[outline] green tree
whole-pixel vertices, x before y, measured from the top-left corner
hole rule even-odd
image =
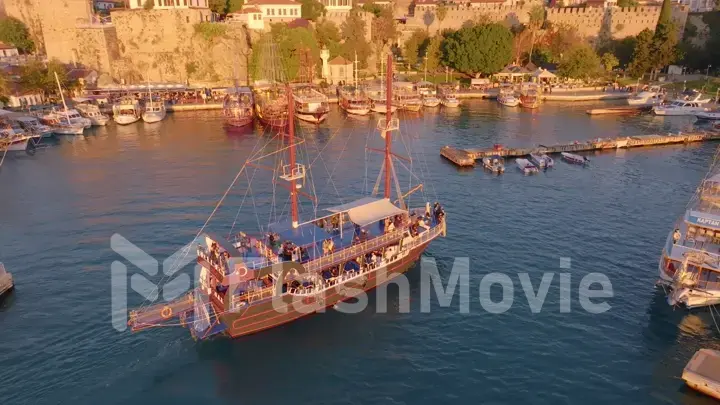
[[[638,1],[636,0],[618,0],[617,5],[619,7],[626,8],[633,7],[637,7],[638,5]]]
[[[219,14],[226,14],[227,10],[227,4],[228,0],[209,0],[208,5],[208,6],[211,10],[212,11]]]
[[[46,64],[39,62],[33,62],[29,63],[23,67],[20,79],[20,83],[24,90],[40,91],[47,95],[57,92],[57,86],[55,78],[56,73],[60,83],[63,88],[70,89],[75,87],[77,83],[68,79],[66,67],[62,63],[57,60],[53,59]]]
[[[673,63],[682,57],[678,45],[679,41],[677,27],[674,22],[670,21],[658,25],[654,34],[652,50],[653,60],[652,66],[656,71],[665,67]]]
[[[628,66],[628,72],[634,77],[642,77],[653,65],[653,49],[653,32],[648,29],[645,29],[638,34],[636,38],[636,43],[633,52],[631,61]]]
[[[442,23],[447,16],[448,10],[447,6],[443,3],[439,3],[437,7],[436,12],[436,16],[440,27]]]
[[[584,39],[580,35],[576,27],[566,24],[556,24],[547,36],[547,46],[552,58],[552,61],[559,64],[569,52],[573,49],[584,43]]]
[[[529,54],[530,58],[529,62],[532,62],[532,56],[535,44],[537,31],[542,28],[545,20],[545,14],[546,12],[544,7],[540,5],[534,5],[528,13],[529,21],[528,25],[531,32],[531,45]]]
[[[663,2],[659,18],[657,24],[657,28],[661,25],[671,23],[672,21],[672,0],[663,0]]]
[[[416,29],[411,35],[408,39],[403,46],[402,51],[404,61],[408,64],[410,68],[414,68],[417,64],[419,59],[420,47],[425,41],[428,37],[426,32],[420,29]]]
[[[226,9],[227,13],[233,13],[238,11],[241,10],[244,4],[244,0],[227,0],[227,4]]]
[[[316,38],[313,31],[305,27],[289,28],[284,24],[272,24],[271,33],[274,41],[277,45],[280,60],[280,64],[285,74],[290,81],[296,80],[309,81],[316,70],[315,65],[320,57],[320,49]]]
[[[394,41],[399,35],[393,13],[392,9],[387,7],[383,7],[380,15],[373,18],[372,23],[372,41],[377,44],[384,45]]]
[[[428,72],[435,73],[438,69],[440,65],[442,55],[441,48],[443,39],[439,34],[431,38],[425,50],[425,58],[426,68]]]
[[[326,15],[326,10],[323,4],[316,0],[301,0],[301,14],[302,18],[310,20],[315,21],[322,16]]]
[[[348,16],[341,25],[340,29],[342,37],[344,41],[341,48],[341,55],[349,60],[354,60],[356,55],[360,64],[361,69],[367,67],[367,60],[371,53],[371,49],[366,37],[366,26],[359,9],[355,8],[350,11]]]
[[[315,36],[320,47],[326,47],[329,51],[331,56],[336,56],[340,54],[341,40],[340,32],[336,24],[329,20],[323,20],[315,24]]]
[[[609,72],[619,65],[619,61],[617,57],[613,54],[609,52],[607,52],[602,55],[600,60],[605,70]]]
[[[471,75],[479,72],[489,74],[498,72],[508,64],[512,57],[512,34],[508,28],[501,24],[493,23],[492,24],[478,25],[471,27],[465,27],[447,36],[442,45],[444,64],[460,72]]]
[[[33,52],[35,48],[35,44],[30,38],[29,31],[23,22],[13,17],[7,17],[0,19],[0,41],[17,47],[20,52],[25,53],[29,53]]]
[[[378,5],[373,2],[371,2],[363,4],[362,10],[374,14],[377,18],[381,14],[383,7],[382,7]]]
[[[148,11],[153,9],[154,7],[154,0],[146,0],[143,6],[144,9]]]
[[[193,61],[194,62],[187,62],[185,66],[187,81],[189,83],[190,78],[198,71],[199,67],[197,63]]]
[[[566,59],[558,66],[558,74],[563,77],[578,79],[590,77],[598,72],[601,64],[600,59],[594,50],[590,47],[586,45],[581,45],[570,51]]]

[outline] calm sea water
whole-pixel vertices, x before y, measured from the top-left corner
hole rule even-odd
[[[355,316],[331,312],[243,339],[195,343],[182,328],[159,329],[138,334],[116,331],[111,324],[110,263],[123,259],[110,249],[110,237],[117,232],[161,261],[192,238],[247,158],[273,138],[259,131],[227,135],[217,112],[177,113],[159,125],[107,126],[75,139],[63,138],[34,155],[9,158],[0,171],[0,258],[15,275],[18,290],[0,305],[0,402],[4,404],[272,404],[467,403],[704,404],[713,402],[684,388],[679,377],[687,360],[698,347],[718,347],[718,332],[708,311],[672,310],[655,287],[658,257],[669,230],[708,167],[717,145],[703,144],[617,151],[591,155],[591,166],[584,168],[558,162],[555,169],[532,177],[522,176],[510,163],[504,176],[496,177],[480,169],[460,171],[440,158],[438,151],[442,145],[473,146],[546,144],[608,136],[660,133],[691,128],[692,118],[590,117],[583,113],[591,104],[545,104],[536,112],[500,108],[496,103],[475,100],[454,111],[441,110],[404,117],[398,153],[407,145],[413,152],[412,170],[425,181],[425,199],[442,201],[448,214],[448,237],[432,244],[425,255],[436,259],[441,276],[448,277],[455,257],[470,257],[471,313],[460,313],[458,299],[445,308],[433,296],[431,313],[420,312],[420,269],[411,271],[411,313],[398,313],[398,298],[391,292],[390,313],[378,314],[372,308]],[[373,119],[349,119],[336,111],[318,131],[304,126],[306,142],[299,148],[313,162],[314,190],[324,205],[346,200],[372,188],[380,160],[363,148],[381,145]],[[272,206],[273,187],[259,171],[250,191],[246,183],[257,171],[246,171],[210,226],[225,233],[236,220],[235,229],[256,229],[287,209],[287,195],[279,188]],[[560,271],[560,257],[571,258],[572,313],[560,313],[560,285],[556,275],[541,313],[532,314],[516,274],[528,272],[536,288],[544,272]],[[479,305],[478,288],[482,276],[494,272],[506,273],[515,282],[514,305],[507,314],[489,314]],[[579,306],[577,288],[582,276],[594,272],[605,273],[614,286],[609,311],[598,315],[588,314]],[[142,296],[130,293],[130,306],[142,303]],[[303,205],[303,216],[310,217],[309,204]],[[403,188],[417,184],[403,177]],[[246,192],[245,209],[236,211]],[[127,263],[131,273],[140,272]]]

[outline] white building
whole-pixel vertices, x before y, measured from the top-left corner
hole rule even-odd
[[[327,11],[349,11],[352,7],[352,0],[321,0],[321,2],[325,7]],[[357,5],[362,6],[362,1]]]
[[[259,8],[255,7],[245,7],[240,11],[235,13],[231,13],[226,16],[226,22],[231,23],[241,23],[246,25],[249,29],[258,30],[264,30],[265,26],[263,18],[263,12]]]
[[[150,0],[153,4],[153,9],[197,8],[208,8],[208,0]],[[144,8],[145,4],[147,0],[129,0],[129,5],[130,9],[135,9]]]
[[[289,22],[301,18],[301,4],[293,0],[250,0],[243,6],[243,10],[250,8],[254,8],[261,11],[263,23],[266,24],[280,22]]]
[[[17,47],[0,42],[0,57],[11,57],[18,56],[19,54]]]

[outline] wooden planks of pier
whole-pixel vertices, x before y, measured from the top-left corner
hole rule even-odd
[[[544,153],[548,154],[566,152],[579,152],[649,146],[654,146],[684,143],[711,141],[720,140],[720,132],[698,132],[673,135],[652,135],[610,138],[598,138],[587,141],[545,146],[541,145],[531,148],[483,149],[479,148],[461,149],[448,146],[441,148],[440,154],[459,167],[471,167],[475,165],[475,161],[484,157],[496,155],[506,157],[520,157],[535,153]]]

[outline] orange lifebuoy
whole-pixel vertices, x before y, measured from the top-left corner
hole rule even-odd
[[[165,306],[161,311],[161,313],[160,314],[163,319],[167,319],[171,317],[172,315],[172,310],[169,306]]]

